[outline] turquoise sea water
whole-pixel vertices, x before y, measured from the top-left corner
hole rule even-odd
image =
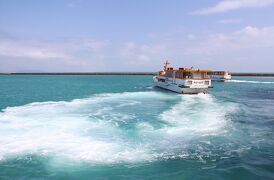
[[[208,95],[179,95],[152,87],[152,76],[31,76],[1,75],[0,83],[0,179],[170,179],[274,179],[274,78],[234,77],[232,81],[224,83],[216,82]]]

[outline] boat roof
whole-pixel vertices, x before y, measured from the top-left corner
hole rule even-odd
[[[194,69],[193,67],[189,68],[185,67],[181,67],[176,70],[177,69],[173,69],[173,67],[167,65],[171,64],[167,61],[166,61],[164,65],[164,67],[163,71],[167,72],[174,71],[184,72],[193,73],[198,73],[202,72],[206,73],[209,72],[213,72],[212,70],[206,69]]]
[[[180,69],[177,71],[188,72],[212,72],[212,70],[204,69],[188,69],[180,70]]]
[[[171,67],[169,67],[164,70],[166,71],[173,71],[188,72],[212,72],[212,70],[208,69],[199,69],[185,68],[174,69]]]
[[[228,72],[230,71],[222,70],[216,70],[218,71],[215,70],[211,72]]]
[[[165,71],[169,72],[167,71],[173,71],[186,72],[190,72],[194,73],[197,72],[195,73],[204,72],[212,72],[212,70],[204,69],[194,69],[180,68],[176,70],[174,70],[171,68],[167,68]]]

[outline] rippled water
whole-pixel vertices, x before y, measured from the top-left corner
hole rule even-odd
[[[163,91],[152,86],[152,77],[148,76],[0,76],[0,105],[1,109],[0,116],[0,179],[18,178],[85,179],[95,178],[102,179],[157,179],[161,178],[192,179],[274,179],[274,78],[255,78],[245,77],[237,78],[225,83],[215,83],[209,94],[189,95],[181,95]]]

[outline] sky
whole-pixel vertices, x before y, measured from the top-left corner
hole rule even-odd
[[[27,0],[0,0],[0,72],[133,72],[149,72],[161,70],[164,60],[169,60],[174,67],[193,67],[201,69],[226,70],[234,72],[274,72],[274,0],[134,0],[51,0],[47,1]]]

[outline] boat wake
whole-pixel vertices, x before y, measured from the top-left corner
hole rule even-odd
[[[247,83],[262,84],[274,84],[274,82],[269,81],[271,82],[258,81],[254,81],[242,80],[228,80],[225,82],[239,83]]]
[[[108,163],[129,162],[150,161],[159,159],[193,157],[202,156],[211,152],[209,148],[207,151],[203,144],[210,144],[209,136],[221,136],[225,134],[230,121],[227,115],[235,109],[233,104],[219,102],[212,96],[203,94],[190,96],[149,91],[151,92],[133,92],[101,94],[83,99],[78,99],[68,102],[63,101],[57,102],[38,102],[16,107],[9,107],[3,110],[0,114],[0,160],[29,154],[35,154],[57,158],[96,163]]]

